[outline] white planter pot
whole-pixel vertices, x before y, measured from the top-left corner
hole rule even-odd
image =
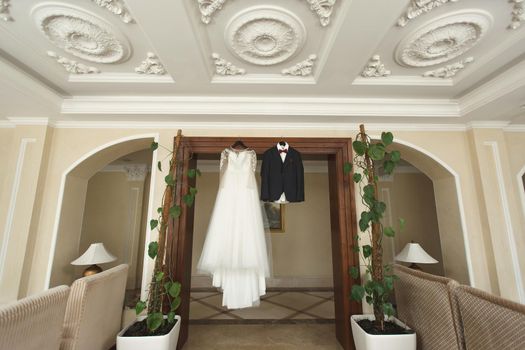
[[[168,334],[160,336],[127,337],[122,336],[131,325],[123,329],[117,336],[117,340],[116,344],[117,350],[143,350],[147,349],[164,350],[175,350],[177,345],[179,335],[181,319],[177,314],[176,319],[177,320],[175,325]],[[137,321],[145,320],[145,316],[140,316]]]
[[[357,322],[363,319],[375,320],[374,315],[353,315],[351,318],[351,326],[356,350],[382,350],[386,349],[393,350],[416,350],[416,334],[382,335],[374,335],[366,333],[359,325]],[[393,321],[397,324],[403,327],[407,327],[402,322],[394,318]]]

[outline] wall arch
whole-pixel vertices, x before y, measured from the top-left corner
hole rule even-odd
[[[64,226],[77,225],[76,235],[78,235],[77,244],[80,237],[80,227],[82,223],[82,218],[83,207],[85,200],[85,191],[87,187],[87,182],[92,175],[103,168],[104,166],[126,154],[142,149],[148,148],[152,141],[158,141],[159,137],[159,133],[148,133],[129,136],[113,140],[98,146],[85,153],[64,170],[61,177],[55,217],[53,227],[50,253],[46,272],[45,285],[46,289],[53,286],[53,272],[54,268],[64,268],[66,266],[63,261],[58,261],[55,252],[60,251],[62,260],[71,258],[62,249],[67,242],[63,242],[64,234]],[[78,199],[73,207],[63,205],[66,198],[71,190],[76,190],[78,194],[84,192],[83,198],[76,198]],[[148,204],[148,216],[152,205],[156,167],[152,167],[152,182],[150,188],[150,200]],[[55,279],[55,282],[62,283],[63,276]],[[156,164],[156,153],[154,153],[152,163]],[[147,259],[143,268],[147,269]],[[70,241],[77,237],[68,237]],[[75,248],[78,250],[78,243]],[[70,249],[75,247],[65,247]],[[68,220],[74,222],[65,222]]]
[[[525,220],[525,189],[524,187],[525,185],[523,181],[523,177],[525,176],[525,164],[518,173],[517,175],[517,179],[520,197],[522,206],[523,217]]]

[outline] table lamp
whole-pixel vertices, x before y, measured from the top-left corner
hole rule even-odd
[[[101,264],[111,262],[116,260],[116,257],[111,254],[107,251],[102,243],[93,243],[80,257],[70,263],[73,265],[91,265],[83,271],[83,277],[93,275],[97,273],[102,272],[102,268],[101,268],[96,264]]]
[[[422,269],[416,264],[433,264],[438,263],[438,261],[425,252],[423,248],[417,243],[412,242],[407,244],[404,248],[399,254],[395,256],[395,260],[403,262],[411,263],[410,268],[420,270]]]

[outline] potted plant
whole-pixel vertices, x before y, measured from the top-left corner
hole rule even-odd
[[[361,234],[367,234],[370,239],[370,244],[365,244],[361,247],[355,242],[354,251],[360,253],[364,261],[365,271],[364,282],[360,284],[354,284],[351,291],[351,298],[360,303],[364,298],[373,308],[374,315],[351,315],[351,324],[354,341],[357,350],[389,349],[394,350],[416,350],[416,334],[393,316],[395,311],[390,299],[396,277],[392,272],[392,265],[383,263],[383,251],[382,242],[385,237],[395,237],[395,231],[393,227],[385,226],[380,222],[386,209],[386,204],[378,199],[378,167],[382,166],[384,173],[388,175],[392,174],[401,157],[400,152],[395,150],[388,153],[387,147],[393,143],[393,136],[391,132],[382,132],[380,141],[374,143],[365,132],[364,125],[360,125],[360,131],[352,145],[355,155],[352,163],[346,163],[344,169],[346,175],[353,172],[352,179],[358,185],[361,200],[366,209],[360,214],[359,225],[360,232],[357,236],[357,240],[361,239]],[[359,266],[351,266],[350,273],[357,283],[360,278],[360,271]],[[399,219],[399,231],[404,227],[404,219]]]
[[[154,268],[152,280],[149,287],[147,300],[138,302],[135,308],[136,314],[139,316],[135,322],[121,331],[117,336],[117,350],[141,350],[145,349],[168,350],[176,349],[180,329],[181,317],[175,314],[181,302],[181,284],[173,279],[170,272],[171,262],[171,255],[166,251],[169,221],[176,219],[181,215],[182,206],[178,204],[182,200],[188,206],[193,205],[197,189],[191,186],[187,193],[180,200],[176,195],[177,184],[181,181],[183,175],[194,178],[201,173],[196,169],[190,169],[187,174],[182,174],[182,163],[178,160],[180,144],[182,139],[181,130],[178,131],[173,152],[167,149],[170,153],[169,172],[165,179],[166,186],[163,198],[162,206],[157,209],[158,218],[150,220],[150,230],[158,229],[158,241],[151,241],[148,246],[148,256],[154,260]],[[155,141],[151,145],[152,151],[156,151],[159,146]],[[162,172],[162,160],[157,163],[158,170]],[[146,310],[146,315],[140,316]]]

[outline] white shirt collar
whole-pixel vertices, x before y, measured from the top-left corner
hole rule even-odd
[[[278,142],[277,145],[277,149],[280,150],[288,150],[289,148],[289,144],[287,143],[285,143],[285,146],[281,146]]]

